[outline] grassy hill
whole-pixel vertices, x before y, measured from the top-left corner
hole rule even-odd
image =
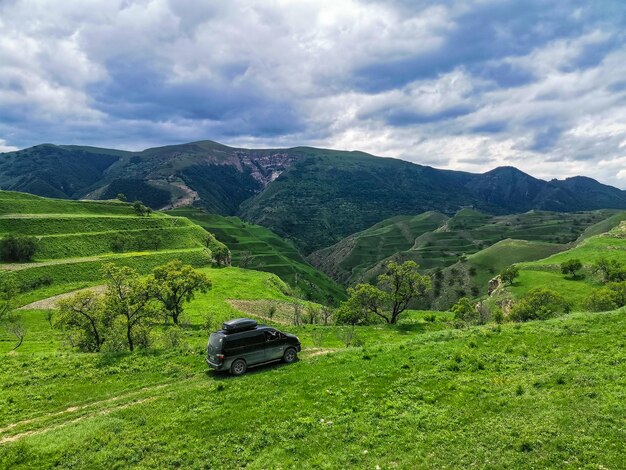
[[[518,297],[536,287],[548,287],[563,294],[574,303],[574,309],[583,309],[583,301],[592,291],[600,285],[597,278],[591,271],[591,266],[601,258],[610,258],[626,265],[626,226],[624,222],[605,233],[584,239],[574,247],[540,260],[517,264],[520,268],[520,275],[512,287],[507,287],[503,295],[510,294],[514,297]],[[560,270],[560,265],[564,260],[579,259],[584,265],[582,278],[571,279],[563,276]]]
[[[346,298],[344,288],[324,274],[311,266],[300,254],[295,246],[264,227],[246,222],[236,217],[226,217],[215,214],[209,214],[200,210],[187,208],[174,210],[168,213],[185,217],[214,234],[218,240],[226,244],[231,251],[234,265],[240,265],[244,256],[248,268],[274,273],[290,285],[297,287],[303,291],[305,297],[316,302],[325,303],[331,299],[335,304]]]
[[[493,216],[471,209],[462,209],[450,218],[435,217],[429,212],[417,218],[390,219],[324,250],[314,253],[310,258],[315,265],[331,276],[349,282],[374,279],[383,269],[388,260],[414,260],[425,270],[443,269],[455,265],[465,257],[486,249],[497,243],[507,239],[520,240],[518,244],[507,244],[491,251],[502,260],[515,259],[519,261],[533,260],[564,249],[566,244],[574,242],[588,229],[610,218],[615,224],[621,216],[612,210],[570,213],[535,211],[515,215]],[[499,272],[501,262],[493,266],[470,262],[484,277]],[[394,229],[396,220],[411,221],[416,230],[402,229],[402,223]],[[346,276],[348,270],[353,270],[355,275]],[[523,241],[538,243],[524,246]],[[511,253],[518,248],[522,249],[519,254]],[[397,248],[411,244],[408,248],[397,250]],[[596,226],[597,230],[611,222]],[[507,252],[503,258],[497,252]]]
[[[206,245],[208,235],[205,230],[183,217],[174,217],[160,213],[154,213],[149,217],[137,217],[130,205],[117,202],[94,202],[48,199],[26,194],[0,191],[0,237],[11,234],[32,236],[38,242],[34,260],[29,263],[0,263],[0,275],[13,275],[22,286],[45,286],[48,292],[62,291],[70,284],[86,284],[101,280],[100,267],[105,261],[133,267],[145,273],[154,267],[176,258],[197,266],[211,264],[211,251]],[[220,243],[214,240],[212,247]]]
[[[44,312],[29,312],[30,327],[37,332],[36,344],[25,343],[29,349],[3,357],[0,379],[4,389],[0,405],[0,466],[4,468],[96,468],[100,467],[333,468],[465,468],[474,466],[489,468],[622,468],[624,429],[626,371],[617,365],[624,361],[623,339],[626,317],[621,313],[572,315],[544,322],[453,330],[396,332],[393,337],[371,332],[364,347],[341,349],[326,355],[305,354],[296,365],[262,367],[236,380],[206,371],[202,353],[207,336],[189,328],[189,347],[112,355],[68,352],[44,319]],[[198,325],[201,313],[212,308],[228,316],[226,298],[242,296],[284,298],[270,274],[229,268],[222,270],[206,270],[220,289],[197,299],[191,307],[192,325]],[[306,329],[297,332],[310,345]]]
[[[312,253],[308,258],[312,264],[328,274],[339,282],[346,284],[352,284],[360,279],[362,273],[378,262],[389,257],[398,252],[410,249],[417,238],[423,234],[437,229],[447,221],[448,217],[440,213],[434,212],[427,212],[416,216],[399,216],[384,220],[370,228],[347,237],[340,242],[330,247]]]

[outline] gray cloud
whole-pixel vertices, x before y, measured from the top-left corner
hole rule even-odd
[[[622,187],[626,186],[626,47],[626,10],[620,0],[607,0],[585,4],[577,1],[505,0],[410,1],[406,0],[290,1],[286,0],[210,2],[183,0],[94,0],[87,5],[79,0],[16,0],[0,2],[0,152],[45,141],[136,148],[208,138],[236,145],[280,146],[306,144],[362,150],[447,168],[478,171],[509,163],[542,178],[585,174]]]

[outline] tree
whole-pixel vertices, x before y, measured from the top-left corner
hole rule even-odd
[[[592,269],[594,273],[600,274],[602,282],[606,283],[609,282],[615,282],[626,281],[626,267],[614,259],[601,258],[593,265]]]
[[[389,317],[382,317],[391,324],[395,324],[400,316],[408,307],[411,301],[425,294],[430,288],[430,277],[419,275],[417,263],[411,261],[407,261],[402,264],[391,262],[387,263],[387,272],[378,277],[378,284],[386,292],[388,300],[391,304],[391,311]]]
[[[604,287],[594,290],[585,300],[585,306],[592,311],[610,311],[622,307],[626,305],[626,281],[621,281],[623,282],[607,283]]]
[[[523,322],[537,319],[542,320],[555,316],[562,313],[569,313],[571,310],[571,303],[560,294],[552,290],[545,288],[535,288],[528,292],[511,310],[511,318],[515,321]]]
[[[14,262],[24,262],[31,261],[37,249],[37,243],[34,237],[15,235],[8,235],[0,240],[0,256],[3,261]]]
[[[122,202],[126,202],[127,200],[126,196],[122,193],[118,193],[116,197],[116,199]]]
[[[500,274],[500,277],[504,283],[506,283],[510,285],[513,285],[514,281],[519,275],[519,269],[516,265],[511,265],[503,270]]]
[[[323,306],[320,311],[320,314],[321,320],[324,326],[328,325],[333,315],[333,311],[331,307],[327,306]]]
[[[244,251],[240,253],[239,260],[239,267],[245,269],[251,266],[255,259],[251,252],[247,251]]]
[[[149,294],[160,302],[168,315],[176,325],[179,325],[180,318],[183,312],[183,304],[193,299],[196,292],[205,292],[212,287],[211,282],[205,274],[194,269],[192,266],[183,264],[180,260],[173,260],[166,264],[158,267],[154,269],[149,277],[147,282]]]
[[[370,315],[376,316],[391,324],[397,323],[399,317],[408,307],[411,302],[417,298],[426,294],[430,287],[430,278],[419,274],[417,264],[411,260],[401,264],[390,262],[386,264],[386,272],[378,277],[376,286],[369,284],[358,284],[353,288],[348,289],[349,298],[342,305],[337,312],[337,323],[354,324],[364,324],[369,322]]]
[[[220,245],[213,246],[212,251],[213,257],[218,266],[229,266],[231,262],[231,254],[229,249],[224,245]]]
[[[561,271],[564,276],[571,275],[574,279],[577,275],[577,273],[583,268],[582,262],[578,259],[571,259],[561,263]]]
[[[143,217],[144,216],[150,216],[152,212],[151,208],[144,205],[141,201],[137,200],[133,202],[133,209],[136,215]]]
[[[69,331],[74,337],[72,343],[76,345],[82,350],[86,352],[99,352],[106,339],[107,334],[111,325],[111,319],[104,307],[103,297],[93,292],[82,291],[69,298],[59,301],[58,306],[58,311],[54,318],[53,323],[55,327]]]
[[[151,299],[146,282],[141,280],[138,274],[134,269],[127,267],[118,267],[111,263],[103,265],[102,271],[107,287],[104,299],[104,307],[114,320],[121,320],[125,331],[126,341],[130,352],[135,350],[135,335],[137,330],[142,327],[149,328],[152,320],[159,313],[150,303]]]
[[[450,311],[454,314],[456,320],[460,322],[464,323],[468,325],[475,324],[479,323],[479,315],[474,305],[468,297],[462,297],[452,306]]]
[[[25,327],[20,316],[16,314],[13,309],[14,305],[14,299],[19,291],[17,284],[12,276],[5,275],[0,278],[0,326],[8,332],[16,337],[17,342],[13,348],[14,350],[20,347],[23,342],[25,335]]]

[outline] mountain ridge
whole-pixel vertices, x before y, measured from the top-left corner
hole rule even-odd
[[[0,153],[0,188],[59,198],[94,199],[113,198],[121,191],[131,200],[138,199],[155,208],[178,207],[191,204],[222,215],[235,215],[264,226],[295,242],[305,254],[333,244],[348,236],[395,215],[414,215],[433,210],[452,215],[466,206],[492,214],[516,213],[535,209],[565,212],[609,208],[626,209],[626,192],[584,176],[548,181],[536,178],[510,166],[495,168],[483,174],[441,169],[388,157],[379,157],[358,151],[343,151],[305,147],[251,149],[232,147],[208,140],[131,151],[87,146],[44,144],[17,151]]]

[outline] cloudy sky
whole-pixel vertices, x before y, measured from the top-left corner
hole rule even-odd
[[[626,5],[623,0],[463,0],[442,2],[411,0],[221,0],[0,0],[0,152],[44,142],[86,144],[131,149],[206,139],[247,147],[309,145],[359,150],[445,168],[480,171],[511,164],[543,179],[584,174],[626,188]]]

